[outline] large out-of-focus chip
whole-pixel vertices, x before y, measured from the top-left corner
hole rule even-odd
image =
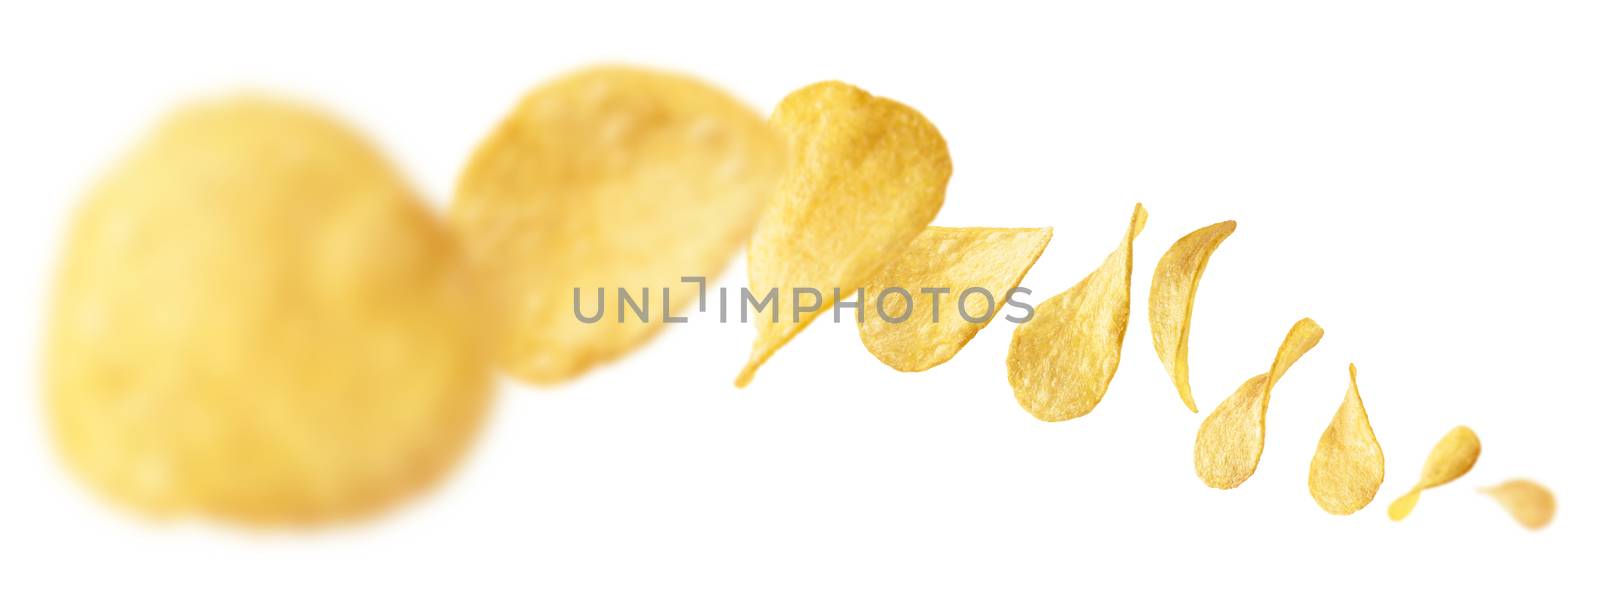
[[[1481,444],[1474,431],[1464,426],[1457,426],[1447,433],[1433,448],[1426,460],[1420,480],[1408,493],[1395,500],[1388,508],[1388,515],[1392,520],[1399,521],[1409,515],[1414,508],[1423,490],[1446,484],[1466,474],[1475,464],[1481,451]]]
[[[877,274],[865,290],[859,334],[866,347],[885,364],[902,371],[924,371],[950,359],[1001,310],[1010,294],[1047,246],[1052,234],[1050,229],[955,228],[928,227],[895,262]]]
[[[1018,403],[1037,419],[1050,422],[1067,420],[1088,414],[1100,402],[1117,370],[1129,314],[1133,243],[1145,224],[1147,214],[1142,205],[1137,205],[1119,247],[1106,258],[1099,268],[1071,288],[1039,305],[1033,318],[1015,329],[1007,360],[1008,378]]]
[[[697,306],[699,284],[682,278],[715,277],[746,240],[763,204],[771,196],[783,166],[782,144],[758,114],[717,88],[678,74],[624,67],[604,67],[575,72],[533,89],[479,146],[460,175],[450,213],[473,262],[496,301],[499,324],[506,330],[497,353],[501,366],[519,379],[542,384],[559,383],[635,348],[659,331],[669,305],[674,314]],[[625,291],[640,310],[618,297]]]
[[[1195,231],[1178,240],[1161,258],[1156,267],[1151,286],[1148,307],[1150,326],[1156,351],[1186,406],[1193,412],[1198,412],[1190,388],[1187,358],[1191,316],[1199,281],[1213,252],[1236,229],[1235,221],[1224,221]]]
[[[1198,431],[1194,456],[1196,473],[1210,487],[1221,489],[1235,488],[1248,479],[1256,470],[1264,447],[1266,414],[1272,389],[1289,367],[1320,341],[1324,331],[1312,319],[1302,319],[1293,326],[1282,343],[1268,372],[1249,379],[1207,417]]]
[[[776,194],[758,224],[750,244],[748,269],[750,291],[757,300],[777,290],[770,316],[755,317],[757,333],[748,361],[735,381],[742,388],[770,356],[837,300],[848,300],[879,271],[896,259],[928,224],[941,207],[952,167],[945,141],[932,123],[911,107],[840,82],[822,82],[792,92],[778,106],[769,122],[786,143],[790,159]],[[803,287],[820,294],[812,311],[799,311],[796,298]]]
[[[241,98],[199,104],[172,115],[94,189],[74,217],[58,276],[45,356],[48,411],[58,446],[70,468],[104,495],[155,515],[196,514],[257,523],[295,523],[358,515],[387,505],[436,479],[454,462],[474,433],[486,406],[491,362],[472,281],[446,226],[427,210],[390,166],[359,136],[311,110],[271,100]]]
[[[1524,479],[1516,479],[1507,481],[1497,486],[1484,488],[1480,491],[1490,496],[1500,503],[1520,524],[1529,529],[1536,530],[1545,527],[1553,519],[1556,508],[1556,503],[1553,493],[1545,487],[1533,481]]]
[[[1384,478],[1384,456],[1370,424],[1356,381],[1356,370],[1353,364],[1349,367],[1350,381],[1344,400],[1320,440],[1311,464],[1309,486],[1311,495],[1324,510],[1335,515],[1352,514],[1369,504],[1376,494]]]

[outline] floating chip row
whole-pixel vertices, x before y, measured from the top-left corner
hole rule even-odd
[[[863,345],[886,366],[920,372],[947,362],[1007,305],[1052,238],[1051,228],[933,227],[954,168],[945,140],[929,118],[907,105],[834,80],[789,93],[766,119],[729,94],[695,77],[617,65],[578,70],[533,88],[489,132],[462,168],[446,216],[436,216],[367,140],[314,108],[269,97],[231,97],[183,107],[163,121],[94,187],[74,216],[58,270],[45,350],[45,393],[53,435],[68,467],[99,493],[148,514],[267,524],[315,523],[371,515],[427,488],[459,462],[489,409],[494,370],[536,385],[560,384],[629,353],[660,332],[665,319],[585,319],[576,312],[577,290],[609,287],[657,290],[667,318],[669,298],[691,299],[745,247],[749,287],[795,298],[802,290],[860,290],[857,329]],[[1040,421],[1063,421],[1087,415],[1101,402],[1119,367],[1130,311],[1135,242],[1149,215],[1137,204],[1114,249],[1094,272],[1038,305],[1015,329],[1004,364],[1017,403]],[[1209,487],[1236,488],[1254,473],[1262,455],[1271,388],[1323,335],[1315,321],[1296,322],[1266,372],[1247,380],[1200,424],[1195,445],[1195,471]],[[1189,382],[1189,329],[1198,283],[1212,254],[1236,229],[1226,220],[1181,237],[1157,263],[1147,306],[1154,346],[1185,407],[1198,413]],[[1314,500],[1331,514],[1351,514],[1370,503],[1384,477],[1384,461],[1351,369],[1349,389],[1316,448],[1308,483]],[[1476,435],[1464,427],[1452,430],[1429,457],[1421,481],[1388,510],[1397,521],[1411,511],[1421,492],[1465,475],[1480,452]],[[756,338],[735,382],[739,387],[837,299],[826,293],[792,319],[755,319]],[[1530,529],[1549,523],[1554,497],[1535,482],[1516,480],[1484,490]],[[952,290],[953,317],[895,290]]]

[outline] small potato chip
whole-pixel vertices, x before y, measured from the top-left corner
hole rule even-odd
[[[1195,231],[1178,240],[1161,258],[1157,265],[1151,286],[1148,307],[1150,326],[1156,351],[1186,406],[1193,412],[1198,412],[1190,389],[1187,358],[1191,316],[1200,278],[1204,271],[1211,255],[1224,240],[1234,232],[1236,225],[1235,221],[1224,221]]]
[[[1368,505],[1375,496],[1384,478],[1384,456],[1375,434],[1371,428],[1356,382],[1356,370],[1353,364],[1349,367],[1350,383],[1343,402],[1321,438],[1311,464],[1309,487],[1312,496],[1325,511],[1337,515],[1352,514]]]
[[[759,297],[777,289],[773,318],[755,318],[757,333],[748,361],[734,383],[743,388],[767,359],[838,299],[847,299],[905,250],[940,210],[952,167],[945,141],[932,123],[911,107],[840,82],[822,82],[792,92],[776,107],[770,123],[787,143],[790,163],[751,240],[748,262],[750,292]],[[822,296],[817,310],[803,313],[786,309],[801,287],[815,290]]]
[[[1302,319],[1293,326],[1278,350],[1269,372],[1253,377],[1242,385],[1207,417],[1200,427],[1195,446],[1195,469],[1200,478],[1211,488],[1232,489],[1246,481],[1257,469],[1264,446],[1266,413],[1272,388],[1291,365],[1319,342],[1324,332],[1312,319]]]
[[[881,362],[901,371],[923,371],[948,361],[999,312],[1011,292],[1045,249],[1052,235],[1052,229],[955,228],[928,227],[895,262],[877,274],[865,289],[863,310],[858,329],[863,343]],[[933,298],[919,294],[925,289],[946,290],[936,312]],[[896,287],[916,296],[907,312],[906,296],[883,292]],[[899,321],[886,321],[884,315]]]
[[[67,465],[98,492],[154,516],[200,515],[262,524],[310,522],[368,514],[428,485],[451,467],[475,433],[489,397],[491,358],[470,273],[444,223],[430,213],[380,155],[355,133],[312,110],[271,100],[240,98],[198,104],[171,115],[90,193],[73,220],[60,265],[45,350],[45,395],[55,441]]]
[[[1521,525],[1531,530],[1541,529],[1550,523],[1554,516],[1556,508],[1555,498],[1549,489],[1533,481],[1524,479],[1509,480],[1497,486],[1483,488],[1479,490],[1498,501]]]
[[[1403,520],[1414,508],[1423,490],[1443,485],[1462,476],[1473,467],[1481,451],[1480,441],[1472,430],[1464,426],[1457,426],[1450,431],[1434,447],[1427,458],[1420,481],[1406,494],[1393,502],[1388,509],[1389,517],[1395,521]]]
[[[506,329],[498,353],[500,365],[519,379],[538,384],[557,384],[627,353],[660,331],[665,318],[695,306],[700,284],[684,277],[715,277],[746,240],[784,165],[782,144],[758,114],[725,93],[695,79],[671,73],[627,67],[601,67],[573,73],[533,89],[479,146],[459,177],[450,215],[475,266],[498,302],[498,321]],[[643,301],[643,314],[625,312],[621,292]]]
[[[1036,418],[1049,422],[1063,421],[1089,414],[1102,399],[1118,367],[1130,309],[1130,290],[1134,240],[1143,229],[1148,214],[1141,205],[1136,205],[1131,221],[1118,248],[1106,258],[1099,268],[1068,290],[1040,304],[1033,318],[1015,328],[1007,359],[1008,378],[1018,403]]]

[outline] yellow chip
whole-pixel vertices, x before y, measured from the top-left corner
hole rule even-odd
[[[754,318],[757,334],[747,363],[735,381],[742,388],[772,354],[838,300],[849,300],[872,276],[896,259],[928,224],[941,207],[952,167],[945,141],[932,123],[912,108],[840,82],[822,82],[794,91],[779,104],[769,122],[786,142],[790,160],[775,197],[760,220],[750,244],[748,269],[750,292],[759,299],[776,289],[776,303],[769,318]],[[798,295],[804,289],[816,290],[820,298],[813,311],[799,311]]]
[[[923,371],[948,361],[1002,309],[1009,296],[1046,247],[1052,235],[1052,229],[951,228],[929,226],[896,261],[878,273],[865,290],[859,334],[866,347],[885,364],[902,371]]]
[[[1246,481],[1257,469],[1264,446],[1266,413],[1272,388],[1291,365],[1319,342],[1324,332],[1312,319],[1302,319],[1293,326],[1278,350],[1269,372],[1253,377],[1242,385],[1203,422],[1197,434],[1194,457],[1196,473],[1211,488],[1232,489]]]
[[[1482,493],[1489,495],[1501,504],[1520,524],[1529,529],[1536,530],[1545,527],[1553,519],[1556,508],[1556,503],[1552,492],[1538,483],[1524,479],[1509,480],[1497,486],[1480,489]]]
[[[1369,504],[1376,494],[1384,478],[1384,457],[1376,436],[1372,430],[1356,382],[1356,370],[1353,364],[1349,368],[1350,382],[1345,398],[1330,424],[1323,433],[1311,464],[1309,486],[1311,495],[1324,510],[1335,515],[1352,514]]]
[[[1199,281],[1213,252],[1236,229],[1235,221],[1225,221],[1195,231],[1178,240],[1162,257],[1157,265],[1151,286],[1148,307],[1150,326],[1156,351],[1186,406],[1193,412],[1198,412],[1190,388],[1187,358],[1191,316]]]
[[[1389,518],[1396,521],[1404,519],[1414,508],[1423,490],[1443,485],[1462,476],[1473,467],[1481,451],[1481,445],[1475,433],[1465,426],[1457,426],[1436,444],[1427,458],[1421,479],[1408,493],[1394,501],[1388,509]]]
[[[1133,243],[1145,224],[1147,214],[1142,205],[1136,205],[1131,221],[1118,248],[1108,256],[1099,268],[1071,288],[1039,305],[1032,319],[1015,328],[1007,360],[1008,378],[1018,403],[1037,419],[1051,422],[1067,420],[1088,414],[1100,402],[1117,370],[1129,315]]]
[[[265,99],[241,98],[195,105],[172,115],[94,189],[74,217],[58,274],[45,354],[47,411],[59,449],[69,467],[100,493],[152,515],[196,514],[256,523],[297,523],[360,515],[390,504],[433,481],[452,465],[476,431],[488,399],[490,358],[469,273],[446,227],[429,212],[379,154],[347,128],[308,109]]]
[[[784,167],[782,145],[758,114],[718,89],[678,74],[624,67],[605,67],[579,71],[533,89],[479,146],[459,177],[450,215],[470,255],[498,302],[499,323],[507,330],[497,353],[501,366],[519,379],[545,385],[569,380],[600,363],[620,357],[660,331],[668,303],[675,314],[698,308],[700,284],[682,278],[715,277],[743,244]]]

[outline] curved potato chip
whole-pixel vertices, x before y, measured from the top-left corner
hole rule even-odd
[[[1291,365],[1319,342],[1324,332],[1312,319],[1302,319],[1293,326],[1278,350],[1270,370],[1247,381],[1205,419],[1197,434],[1194,457],[1196,473],[1210,488],[1231,489],[1240,485],[1254,474],[1264,448],[1265,418],[1272,388]]]
[[[1479,491],[1489,495],[1501,504],[1521,525],[1531,530],[1544,528],[1553,519],[1556,508],[1556,503],[1552,492],[1538,483],[1524,479],[1509,480],[1497,486],[1483,488]]]
[[[1040,304],[1033,318],[1015,328],[1007,359],[1008,380],[1020,405],[1038,419],[1049,422],[1068,420],[1088,414],[1100,402],[1117,370],[1129,314],[1133,243],[1145,224],[1147,213],[1141,205],[1137,205],[1119,248],[1108,256],[1099,268],[1068,290]]]
[[[1420,481],[1406,494],[1394,501],[1388,509],[1389,517],[1395,521],[1403,520],[1414,508],[1423,490],[1446,484],[1462,476],[1473,467],[1481,451],[1481,444],[1474,431],[1464,426],[1457,426],[1447,433],[1434,447],[1427,458]]]
[[[296,523],[359,515],[386,506],[430,483],[452,466],[476,431],[488,401],[490,357],[469,272],[448,232],[366,142],[340,125],[308,109],[268,100],[242,98],[195,105],[170,116],[89,194],[73,221],[58,276],[45,353],[46,397],[56,442],[69,467],[100,493],[154,515],[196,514],[257,523]]]
[[[533,89],[478,147],[459,177],[450,217],[483,280],[498,301],[500,321],[507,331],[497,352],[501,366],[521,380],[542,384],[560,383],[636,348],[660,330],[665,317],[693,306],[700,285],[683,277],[715,277],[743,244],[784,167],[781,143],[758,114],[725,93],[698,80],[671,73],[625,67],[602,67],[572,73]],[[647,313],[654,295],[660,314],[625,313],[620,296],[614,300],[615,316],[607,315],[604,288],[642,298]],[[595,323],[576,318],[575,310],[589,317],[593,302]]]
[[[743,388],[766,359],[835,302],[834,291],[846,298],[899,256],[940,210],[952,167],[945,141],[932,123],[911,107],[840,82],[824,82],[807,86],[788,95],[776,108],[770,122],[787,144],[790,161],[774,198],[759,221],[749,247],[749,288],[758,296],[777,289],[774,320],[755,318],[757,333],[748,361],[734,383]],[[817,289],[822,297],[817,310],[776,318],[783,303],[794,297],[796,288]]]
[[[1150,290],[1148,310],[1151,331],[1156,351],[1186,406],[1193,412],[1198,412],[1190,389],[1187,358],[1191,316],[1200,278],[1204,271],[1211,255],[1224,240],[1234,232],[1236,225],[1235,221],[1225,221],[1194,231],[1177,241],[1161,258],[1157,265]]]
[[[928,227],[896,261],[878,273],[865,290],[862,317],[857,324],[864,345],[883,363],[901,371],[923,371],[948,361],[990,321],[1046,247],[1052,235],[1052,229],[958,228]],[[923,289],[944,289],[950,294],[936,313],[934,301],[911,301],[908,313],[904,295],[888,294],[880,311],[877,303],[883,290],[897,288],[916,294]],[[985,302],[984,313],[967,305]],[[893,322],[883,319],[884,314],[900,320]]]
[[[1333,419],[1322,435],[1311,465],[1309,487],[1311,495],[1324,510],[1335,515],[1352,514],[1368,505],[1375,496],[1384,478],[1384,456],[1371,426],[1356,383],[1356,370],[1353,364],[1349,368],[1350,382],[1345,398]]]

